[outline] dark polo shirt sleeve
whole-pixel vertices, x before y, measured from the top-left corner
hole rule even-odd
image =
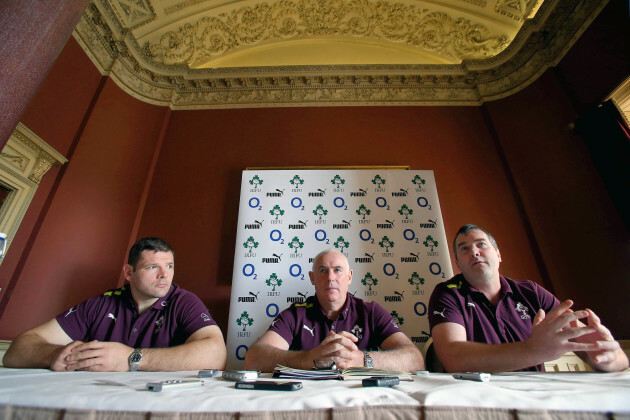
[[[183,344],[190,336],[203,327],[216,324],[208,310],[198,297],[174,284],[167,295],[157,300],[155,304],[142,314],[138,314],[138,310],[132,298],[128,285],[91,298],[57,316],[56,320],[72,340],[89,341],[93,340],[119,342],[132,347],[154,348],[159,347],[168,347]]]

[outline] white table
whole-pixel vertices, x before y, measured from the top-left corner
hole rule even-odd
[[[491,381],[487,383],[457,380],[446,374],[433,373],[428,376],[414,376],[414,382],[404,382],[393,388],[363,388],[360,381],[303,381],[303,389],[292,392],[241,390],[234,389],[234,383],[218,378],[206,378],[203,387],[188,390],[151,392],[145,390],[146,383],[169,379],[180,379],[196,377],[197,372],[126,372],[122,373],[60,372],[38,369],[14,369],[0,368],[0,419],[27,418],[47,419],[52,418],[114,418],[118,420],[174,417],[174,412],[189,419],[273,418],[326,419],[342,416],[344,420],[356,418],[451,418],[459,416],[469,418],[491,418],[539,417],[546,414],[561,418],[606,418],[609,413],[630,418],[630,371],[615,373],[526,373],[492,375]]]

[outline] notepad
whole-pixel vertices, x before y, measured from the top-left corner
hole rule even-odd
[[[327,379],[348,380],[360,380],[371,377],[396,377],[403,381],[413,381],[411,374],[407,372],[363,367],[352,367],[344,369],[334,370],[328,370],[324,369],[316,370],[306,370],[293,368],[281,365],[277,365],[274,370],[273,377],[280,378],[289,378],[309,380],[323,380]]]

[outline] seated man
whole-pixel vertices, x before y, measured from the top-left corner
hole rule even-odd
[[[413,371],[424,368],[424,363],[420,351],[400,329],[390,314],[375,302],[366,302],[348,293],[348,287],[352,280],[352,271],[345,256],[337,251],[328,250],[316,255],[313,264],[313,271],[309,272],[310,279],[315,288],[315,296],[307,298],[306,302],[293,304],[277,316],[269,328],[248,350],[245,360],[245,368],[271,372],[277,364],[304,369],[308,369],[333,361],[339,369],[354,366],[364,366],[390,370]]]
[[[109,291],[77,305],[45,323],[23,333],[14,340],[3,358],[4,366],[18,368],[49,368],[56,371],[90,370],[95,371],[172,371],[206,369],[211,368],[224,369],[226,361],[226,351],[222,333],[206,307],[197,296],[172,283],[174,272],[174,254],[170,245],[160,238],[143,238],[134,244],[129,252],[128,263],[123,266],[123,273],[129,283],[118,289]]]
[[[602,325],[598,317],[590,309],[575,311],[570,309],[573,304],[570,300],[561,302],[545,289],[531,281],[512,280],[499,274],[501,255],[495,240],[485,229],[472,225],[465,225],[457,232],[453,245],[457,265],[462,273],[435,287],[429,303],[429,320],[436,353],[446,371],[479,371],[490,372],[524,370],[544,370],[544,362],[555,359],[572,350],[596,370],[611,371],[623,370],[628,367],[628,359],[607,328]],[[578,320],[587,319],[587,326]]]

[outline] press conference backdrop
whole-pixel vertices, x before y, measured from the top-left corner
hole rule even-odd
[[[452,276],[448,245],[444,230],[433,171],[386,170],[243,170],[227,341],[228,368],[241,368],[247,350],[266,330],[277,314],[295,302],[301,302],[315,293],[309,278],[313,256],[326,249],[334,249],[346,255],[354,272],[349,292],[357,297],[378,302],[392,314],[403,330],[420,349],[430,336],[427,315],[428,300],[435,284]]]

